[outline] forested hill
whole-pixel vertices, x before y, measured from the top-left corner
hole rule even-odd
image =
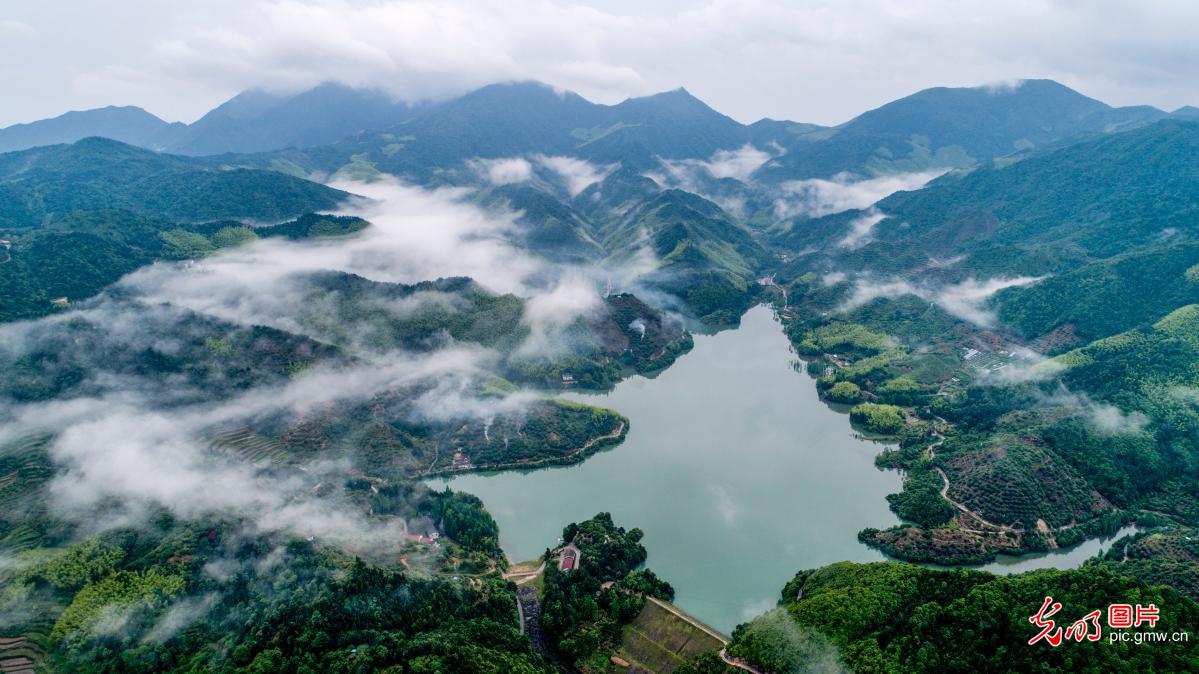
[[[963,88],[939,88],[926,89],[867,112],[842,125],[800,137],[807,142],[793,144],[783,156],[761,171],[765,179],[829,177],[842,171],[883,174],[925,169],[931,166],[962,167],[1089,132],[1109,132],[1146,124],[1166,117],[1166,113],[1148,106],[1114,108],[1050,80],[1027,80],[1004,85]]]
[[[879,455],[878,463],[904,471],[903,491],[887,498],[903,525],[859,532],[860,539],[902,560],[942,563],[981,563],[997,556],[1063,548],[1136,522],[1142,531],[1117,542],[1104,561],[1111,570],[1150,583],[1165,583],[1194,598],[1199,570],[1190,538],[1199,521],[1199,485],[1194,478],[1199,420],[1194,394],[1199,360],[1193,339],[1199,294],[1199,233],[1195,226],[1199,180],[1199,124],[1172,119],[947,175],[922,190],[894,194],[871,209],[802,222],[778,239],[790,252],[801,246],[820,249],[792,260],[779,278],[788,290],[787,329],[826,400],[855,405],[850,418],[862,428],[896,438],[900,450]],[[840,243],[850,227],[872,213],[877,219],[857,248]]]
[[[366,226],[362,220],[309,216],[282,228],[248,229],[243,223],[278,222],[333,208],[350,195],[326,186],[276,172],[250,169],[226,169],[203,160],[161,154],[102,138],[89,138],[70,145],[56,145],[0,155],[0,239],[6,241],[0,253],[0,321],[37,317],[54,311],[55,301],[68,302],[90,297],[123,275],[157,259],[193,258],[260,236],[283,235],[297,237],[348,232]]]
[[[659,157],[706,157],[721,149],[735,149],[753,140],[754,133],[745,126],[721,114],[682,89],[647,97],[630,99],[614,106],[595,104],[570,91],[562,93],[536,81],[491,85],[432,107],[394,125],[375,132],[359,134],[327,147],[279,153],[279,157],[300,165],[334,172],[352,161],[371,164],[376,170],[427,180],[435,175],[435,169],[457,168],[465,161],[476,157],[495,158],[532,154],[568,155],[599,163],[617,162],[640,169],[656,167]]]
[[[994,163],[980,168],[959,179],[947,177],[929,189],[897,194],[877,204],[881,211],[909,225],[901,228],[885,221],[876,229],[880,244],[911,244],[932,255],[974,254],[983,262],[987,250],[1000,247],[1023,251],[1042,250],[1046,245],[1059,249],[1076,249],[1089,257],[1107,257],[1160,242],[1164,231],[1188,239],[1197,235],[1190,227],[1199,208],[1199,122],[1165,120],[1141,129],[1103,136],[1012,163]],[[1015,258],[1004,268],[990,263],[995,271],[1014,273],[1033,271]]]
[[[1080,137],[1129,130],[1172,115],[1149,106],[1111,107],[1050,80],[1028,80],[997,86],[927,89],[897,100],[834,127],[767,119],[746,125],[723,115],[682,88],[606,106],[534,81],[494,84],[442,102],[413,105],[396,101],[381,92],[326,83],[307,91],[280,95],[252,89],[234,97],[190,125],[166,123],[138,109],[105,109],[71,113],[58,118],[0,129],[0,148],[17,149],[99,135],[180,154],[260,153],[237,161],[264,167],[289,166],[298,171],[376,170],[428,180],[475,157],[501,157],[535,154],[576,156],[599,164],[618,163],[641,170],[656,169],[661,159],[701,159],[750,145],[773,156],[756,177],[769,185],[795,179],[828,178],[843,172],[864,176],[977,165],[991,159]],[[1185,108],[1172,116],[1188,117]]]
[[[333,208],[349,195],[336,189],[277,172],[238,168],[228,169],[203,160],[157,153],[103,138],[89,138],[70,145],[56,145],[0,155],[0,229],[33,228],[54,217],[74,211],[120,209],[146,216],[189,222],[227,218],[247,218],[259,220],[283,220],[308,212]]]
[[[954,282],[969,278],[1046,276],[1040,284],[1003,291],[997,299],[1000,319],[1032,340],[1070,323],[1084,339],[1100,338],[1157,318],[1198,298],[1182,273],[1199,260],[1195,248],[1199,232],[1193,225],[1199,212],[1199,123],[1165,119],[1142,129],[1102,136],[1012,162],[996,162],[961,175],[947,175],[923,190],[896,193],[875,206],[884,218],[873,227],[870,242],[853,250],[836,245],[857,215],[843,214],[797,224],[780,238],[790,247],[819,246],[827,253],[830,266]],[[954,260],[954,264],[929,271],[929,260]]]
[[[173,134],[185,126],[179,123],[171,124],[140,108],[132,106],[110,106],[91,110],[68,112],[53,118],[15,125],[0,129],[0,152],[16,151],[40,146],[70,143],[92,136],[100,136],[151,149],[164,146]]]
[[[1099,641],[1064,639],[1056,649],[1043,640],[1030,645],[1039,628],[1029,623],[1048,594],[1062,605],[1055,622],[1061,631],[1094,610],[1105,618],[1110,604],[1154,604],[1160,611],[1157,629],[1171,632],[1190,629],[1199,621],[1199,605],[1166,588],[1145,586],[1095,566],[1065,571],[1050,569],[1008,576],[924,568],[890,562],[859,564],[843,562],[815,570],[801,571],[782,590],[780,608],[736,629],[727,652],[757,666],[762,671],[797,672],[819,652],[819,644],[828,640],[837,646],[847,666],[857,672],[1025,672],[1194,671],[1199,665],[1199,651],[1188,641],[1147,644],[1109,641],[1111,633],[1136,630],[1115,630],[1102,621],[1086,626],[1090,633],[1101,632]]]

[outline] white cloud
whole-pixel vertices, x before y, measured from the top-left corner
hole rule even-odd
[[[29,24],[25,22],[16,20],[0,20],[0,34],[4,34],[20,36],[29,36],[35,33],[34,28]]]
[[[563,186],[573,198],[592,184],[601,181],[617,168],[616,164],[599,166],[582,159],[566,156],[550,156],[535,154],[528,159],[521,157],[495,158],[491,159],[478,158],[467,160],[467,165],[479,178],[492,185],[502,185],[529,181],[533,179],[536,165],[542,167],[550,172]]]
[[[414,413],[426,418],[484,419],[522,409],[534,398],[521,392],[505,398],[467,399],[466,395],[439,395],[479,375],[487,354],[479,349],[455,348],[415,357],[394,353],[376,361],[345,367],[319,366],[282,384],[258,387],[222,402],[165,407],[149,392],[130,387],[93,397],[0,407],[5,422],[0,440],[7,441],[43,431],[58,431],[47,450],[60,469],[49,485],[54,513],[95,529],[135,522],[153,507],[164,507],[180,517],[193,518],[213,513],[233,513],[253,519],[260,528],[301,536],[314,535],[356,551],[399,540],[394,528],[403,524],[369,521],[355,507],[311,494],[311,485],[325,476],[338,480],[349,466],[318,460],[307,462],[301,471],[263,471],[263,467],[212,451],[206,439],[213,430],[242,427],[283,412],[296,419],[339,401],[363,401],[380,392],[402,390],[429,382],[436,385],[412,402]]]
[[[560,280],[554,288],[531,297],[526,304],[523,320],[530,328],[530,335],[521,349],[522,354],[540,354],[559,351],[566,345],[558,342],[558,334],[578,318],[596,312],[602,303],[594,279],[581,274],[574,274]]]
[[[1065,369],[1064,365],[1053,359],[1025,347],[1014,345],[1009,345],[1005,347],[1013,355],[1011,361],[1006,365],[995,370],[985,369],[980,371],[978,377],[979,383],[1011,384],[1029,382],[1044,381],[1052,378]]]
[[[1025,2],[860,0],[844,3],[762,0],[637,3],[559,0],[411,0],[405,1],[307,0],[221,0],[183,5],[142,0],[116,0],[104,3],[75,3],[69,13],[50,3],[10,3],[5,20],[38,26],[39,41],[21,41],[22,53],[0,54],[21,62],[30,73],[14,78],[0,124],[45,117],[85,105],[136,103],[173,118],[193,119],[224,97],[254,85],[293,90],[331,79],[383,87],[403,98],[441,98],[495,81],[536,78],[607,103],[683,85],[725,113],[747,122],[766,117],[833,124],[928,86],[969,86],[1018,78],[1049,77],[1113,104],[1155,104],[1168,109],[1197,102],[1193,74],[1199,62],[1199,44],[1193,38],[1193,26],[1199,24],[1199,4],[1165,0],[1142,3]]]
[[[1026,80],[1018,79],[1007,79],[1005,80],[999,80],[983,84],[981,88],[992,94],[999,95],[1013,93],[1019,90],[1024,84]]]
[[[1060,385],[1056,391],[1043,397],[1041,402],[1046,405],[1074,408],[1097,432],[1108,435],[1130,435],[1142,432],[1149,423],[1149,418],[1139,411],[1125,412],[1118,407],[1108,403],[1095,401],[1088,394],[1073,392]]]
[[[594,183],[601,181],[617,168],[616,165],[597,166],[585,160],[572,157],[536,155],[534,159],[539,163],[555,172],[563,181],[571,197],[577,196],[581,192]]]
[[[887,217],[887,216],[876,208],[871,208],[850,222],[848,234],[837,244],[844,248],[852,249],[860,247],[872,239],[875,226]]]
[[[737,150],[717,150],[708,160],[690,159],[670,159],[664,158],[660,160],[666,174],[650,173],[651,177],[660,184],[669,185],[677,185],[690,191],[696,191],[698,186],[706,179],[718,179],[731,178],[744,182],[749,182],[754,172],[773,157],[777,156],[747,143]]]
[[[779,219],[800,216],[817,217],[855,209],[864,209],[897,191],[919,189],[946,171],[942,170],[898,174],[860,180],[847,173],[838,174],[831,179],[814,179],[787,181],[780,186],[781,194],[775,201],[775,214]]]
[[[215,431],[251,427],[268,420],[304,418],[342,402],[363,402],[378,394],[403,394],[388,412],[415,422],[462,420],[485,425],[498,416],[517,417],[540,397],[525,391],[499,396],[479,396],[480,385],[495,371],[500,353],[441,340],[415,355],[362,339],[355,343],[353,332],[370,327],[303,320],[307,310],[321,312],[320,301],[337,302],[336,291],[310,296],[302,277],[327,270],[349,272],[375,281],[413,283],[448,276],[469,276],[490,290],[515,293],[525,298],[524,322],[530,334],[519,353],[535,357],[570,345],[564,332],[579,318],[603,310],[598,289],[609,274],[621,285],[632,285],[655,264],[638,253],[616,266],[597,268],[554,265],[510,244],[514,214],[485,211],[467,201],[464,189],[425,190],[387,180],[340,186],[365,194],[344,209],[369,219],[371,226],[354,235],[306,241],[262,240],[194,262],[161,263],[141,269],[119,282],[120,292],[100,296],[68,314],[93,326],[92,338],[136,352],[151,346],[166,354],[177,353],[187,332],[178,328],[191,311],[245,326],[267,325],[322,339],[330,329],[355,359],[349,364],[314,366],[279,383],[226,394],[171,375],[133,374],[98,362],[73,398],[30,404],[0,399],[0,444],[43,431],[58,431],[48,451],[60,469],[50,486],[56,513],[92,527],[135,523],[155,506],[188,518],[219,512],[245,515],[265,530],[315,536],[359,550],[398,539],[396,526],[370,520],[352,506],[311,494],[314,481],[343,479],[349,464],[318,459],[304,464],[302,470],[267,470],[212,450],[207,441]],[[7,360],[67,328],[61,316],[0,326],[0,355]],[[371,307],[399,316],[429,303],[456,306],[447,294],[429,290]],[[116,503],[123,506],[97,518],[98,507]]]
[[[956,284],[929,286],[916,284],[898,278],[878,283],[867,278],[857,278],[851,294],[842,307],[843,311],[859,307],[879,298],[889,298],[912,295],[937,305],[950,314],[967,321],[983,327],[993,326],[996,318],[995,313],[986,308],[987,301],[996,293],[1003,289],[1036,283],[1045,277],[998,278],[981,281],[971,278]]]
[[[523,182],[530,180],[533,173],[532,166],[528,160],[520,157],[488,159],[473,159],[468,161],[468,165],[478,174],[480,178],[494,185],[502,185]]]
[[[1142,413],[1135,411],[1127,414],[1114,405],[1106,404],[1093,404],[1089,410],[1089,418],[1092,424],[1101,432],[1108,434],[1118,434],[1123,435],[1139,433],[1148,425],[1149,421],[1148,417]]]

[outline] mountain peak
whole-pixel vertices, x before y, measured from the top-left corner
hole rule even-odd
[[[1173,117],[1181,119],[1194,120],[1199,119],[1199,107],[1189,105],[1178,108],[1169,114]]]
[[[100,108],[68,112],[53,118],[24,124],[18,124],[0,130],[0,152],[16,151],[41,146],[75,142],[88,136],[100,135],[143,146],[152,147],[160,146],[164,137],[177,127],[136,106],[108,106]]]

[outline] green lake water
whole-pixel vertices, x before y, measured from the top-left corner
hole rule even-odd
[[[795,357],[771,310],[759,305],[745,314],[740,328],[708,336],[696,335],[694,349],[655,378],[632,377],[604,395],[571,394],[571,399],[618,410],[631,420],[627,440],[578,464],[532,471],[465,475],[433,482],[480,496],[499,524],[502,547],[512,561],[531,560],[558,544],[563,526],[608,510],[619,526],[643,528],[649,567],[675,587],[677,605],[724,632],[774,606],[785,583],[798,571],[842,560],[877,561],[885,556],[857,542],[856,533],[864,527],[885,528],[899,523],[884,498],[902,487],[898,472],[877,470],[872,461],[883,445],[855,437],[845,414],[835,412],[818,399],[812,378],[790,367]],[[1001,574],[1046,567],[1073,567],[1107,547],[1112,541],[1094,539],[1073,548],[1036,556],[1004,557],[984,568]]]
[[[856,541],[856,533],[867,525],[882,528],[897,523],[884,498],[901,487],[898,473],[877,470],[872,459],[883,447],[854,437],[846,418],[819,401],[811,377],[792,369],[793,353],[770,309],[759,306],[746,313],[740,328],[710,336],[696,335],[694,349],[655,378],[632,377],[605,395],[570,395],[572,399],[618,410],[631,420],[627,440],[576,465],[525,472],[465,475],[450,479],[451,488],[479,495],[499,523],[502,547],[511,560],[533,559],[557,544],[563,525],[609,510],[619,526],[643,528],[649,567],[676,587],[676,603],[723,632],[773,606],[784,583],[797,571],[841,560],[874,561],[884,557]]]

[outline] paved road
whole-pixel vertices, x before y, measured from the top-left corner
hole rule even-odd
[[[736,668],[756,674],[766,674],[746,662],[741,660],[731,658],[724,648],[719,653],[722,660],[727,664]]]

